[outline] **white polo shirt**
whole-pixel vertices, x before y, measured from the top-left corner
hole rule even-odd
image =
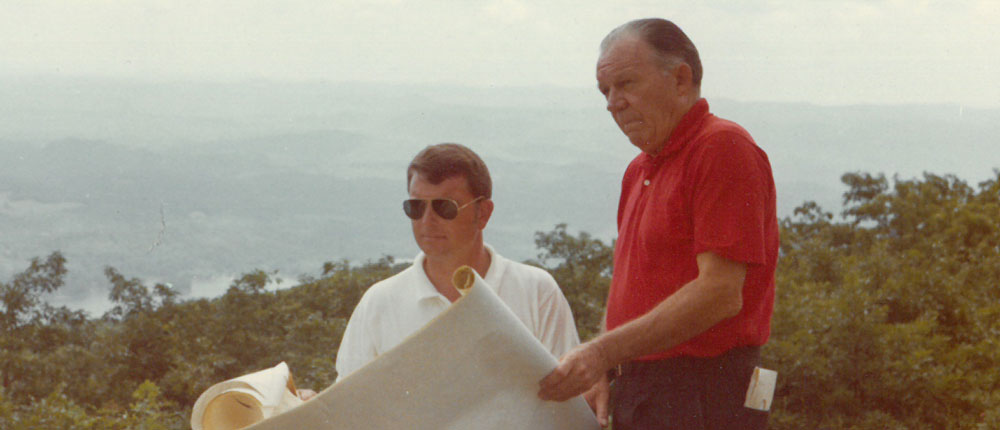
[[[375,284],[366,291],[350,318],[337,354],[336,367],[339,380],[348,375],[383,353],[393,348],[450,306],[450,301],[436,290],[423,269],[424,254],[420,252],[411,266],[398,274]],[[500,298],[555,357],[560,357],[580,342],[568,302],[550,274],[539,268],[508,260],[486,245],[492,260],[484,280]]]

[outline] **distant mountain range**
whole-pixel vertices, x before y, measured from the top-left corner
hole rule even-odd
[[[464,143],[483,155],[493,175],[497,209],[486,233],[487,241],[508,257],[521,260],[536,256],[533,234],[567,222],[571,231],[586,231],[605,240],[612,239],[620,176],[636,152],[614,125],[597,90],[553,87],[497,88],[339,83],[141,83],[91,79],[20,78],[0,81],[0,279],[6,280],[26,267],[28,259],[60,249],[69,260],[69,282],[51,301],[101,313],[106,307],[108,284],[101,272],[106,265],[149,282],[168,282],[190,297],[222,294],[232,277],[255,269],[278,270],[278,276],[293,282],[300,275],[318,275],[323,262],[344,259],[359,262],[387,255],[409,260],[417,251],[399,205],[405,193],[405,166],[427,144],[448,141]],[[714,113],[744,125],[770,157],[778,186],[780,215],[786,216],[805,200],[815,200],[830,212],[839,213],[843,172],[862,171],[911,178],[926,172],[956,175],[975,185],[1000,167],[1000,110],[975,110],[952,106],[825,106],[709,100]]]

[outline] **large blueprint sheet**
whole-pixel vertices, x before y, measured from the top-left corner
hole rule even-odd
[[[538,382],[557,366],[557,361],[471,268],[463,268],[455,273],[455,283],[464,294],[451,307],[401,344],[301,405],[257,423],[249,428],[253,430],[306,429],[519,429],[599,429],[596,419],[581,396],[563,403],[543,401],[537,398]]]

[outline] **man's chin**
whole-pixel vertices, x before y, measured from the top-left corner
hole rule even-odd
[[[641,138],[631,138],[630,136],[630,142],[636,147],[641,150],[645,151],[648,145],[646,140]]]
[[[437,256],[442,255],[447,253],[448,247],[443,240],[437,241],[425,240],[418,243],[418,246],[425,255],[432,256]]]

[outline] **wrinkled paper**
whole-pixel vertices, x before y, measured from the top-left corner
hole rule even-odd
[[[243,428],[273,415],[279,414],[303,403],[297,396],[291,373],[284,361],[273,367],[236,378],[214,385],[199,396],[193,408],[191,423],[193,430],[226,430]]]
[[[599,429],[599,424],[581,396],[565,402],[542,401],[537,396],[539,381],[556,367],[557,361],[471,268],[463,267],[454,273],[453,282],[464,295],[445,311],[402,343],[299,406],[270,417],[258,416],[262,420],[248,428],[254,430],[312,429],[332,430],[381,429],[484,429],[555,430]],[[202,430],[227,430],[240,427],[206,427]]]

